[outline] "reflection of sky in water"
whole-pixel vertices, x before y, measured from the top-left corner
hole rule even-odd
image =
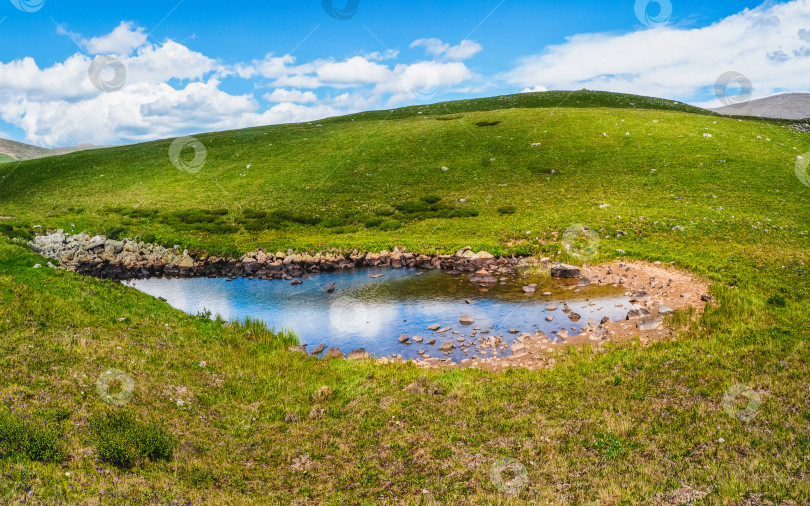
[[[442,342],[464,335],[468,337],[473,327],[490,330],[490,334],[478,334],[476,338],[488,335],[502,335],[504,341],[511,342],[514,336],[507,331],[514,327],[523,332],[543,331],[549,335],[565,327],[573,336],[591,318],[599,322],[604,315],[614,320],[623,318],[630,306],[626,297],[601,291],[591,294],[591,301],[584,301],[592,289],[586,289],[580,294],[565,293],[565,297],[545,298],[539,295],[503,294],[507,290],[520,292],[522,284],[512,283],[507,287],[496,286],[489,292],[480,292],[463,277],[458,278],[434,271],[417,278],[415,270],[379,268],[326,274],[304,278],[302,285],[293,286],[289,282],[241,279],[234,280],[201,278],[187,279],[154,279],[136,280],[125,283],[149,294],[165,298],[174,307],[193,315],[207,310],[228,320],[250,317],[263,320],[273,329],[292,329],[311,350],[320,343],[341,348],[344,353],[362,346],[377,357],[399,353],[408,359],[417,357],[417,350],[427,350],[432,356],[445,357],[437,348]],[[401,334],[422,335],[426,341],[436,337],[436,346],[398,344],[397,339]],[[562,300],[567,300],[571,309],[583,317],[578,323],[571,322],[563,311]],[[453,328],[444,337],[426,329],[434,323]],[[476,320],[472,326],[461,326],[458,318],[465,313]],[[323,287],[335,281],[337,290],[331,295]],[[451,355],[455,360],[466,357],[459,349]],[[544,311],[550,302],[559,308],[552,312]],[[552,289],[548,279],[546,288],[538,287],[538,293]],[[554,314],[551,324],[545,320],[546,314]],[[373,274],[383,274],[381,278],[371,279]],[[624,308],[615,308],[616,303],[624,304]]]

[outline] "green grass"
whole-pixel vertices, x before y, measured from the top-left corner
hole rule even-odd
[[[46,261],[9,239],[0,239],[0,397],[9,413],[31,414],[30,426],[59,430],[65,461],[30,458],[22,451],[0,461],[0,497],[49,502],[349,503],[649,503],[674,495],[685,485],[708,493],[702,503],[810,501],[807,475],[810,440],[808,281],[807,269],[810,192],[794,175],[795,156],[810,150],[810,138],[777,122],[715,117],[676,103],[630,96],[582,92],[523,95],[368,113],[321,121],[196,136],[208,147],[207,165],[197,174],[181,173],[168,162],[168,140],[54,157],[0,169],[0,215],[13,216],[2,232],[20,239],[30,235],[33,225],[96,233],[114,229],[119,237],[139,236],[201,250],[243,252],[253,248],[311,250],[331,247],[379,249],[402,245],[421,252],[450,251],[467,245],[497,253],[527,253],[564,259],[560,240],[568,226],[585,225],[600,236],[595,261],[613,260],[621,248],[627,258],[673,262],[710,280],[717,302],[699,316],[684,310],[671,318],[682,331],[676,339],[643,347],[636,343],[569,349],[559,354],[555,369],[535,372],[422,371],[410,366],[320,360],[282,351],[296,338],[249,320],[238,325],[182,314],[162,302],[118,284],[31,265]],[[747,423],[728,415],[722,404],[724,392],[740,383],[760,394],[761,410]],[[504,495],[490,477],[490,468],[501,458],[518,459],[529,477],[517,498]],[[124,406],[110,406],[96,393],[96,380],[110,368],[130,375],[135,387]],[[135,430],[98,430],[109,413],[126,418],[125,427],[151,427],[159,454],[142,455]]]

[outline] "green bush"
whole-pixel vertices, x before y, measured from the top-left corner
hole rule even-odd
[[[767,299],[767,303],[774,306],[779,307],[785,307],[787,302],[785,297],[780,294],[774,294]]]
[[[367,228],[374,228],[378,227],[382,224],[384,220],[382,218],[378,217],[374,217],[369,219],[365,221],[364,226]]]
[[[498,125],[502,122],[498,120],[495,121],[481,121],[474,123],[479,127],[486,127]]]
[[[432,196],[426,196],[419,199],[429,204],[433,204],[437,203],[442,200],[442,198],[434,195],[430,195]]]
[[[108,239],[117,240],[123,239],[126,236],[127,230],[125,227],[117,226],[113,226],[106,229],[104,234]]]
[[[173,454],[175,445],[174,438],[155,425],[138,422],[132,416],[125,413],[111,412],[90,418],[90,427],[94,435],[98,456],[102,461],[123,469],[130,469],[140,460],[170,460]]]
[[[383,222],[379,225],[379,229],[383,231],[391,231],[399,229],[402,227],[402,223],[398,220],[390,219],[392,220],[387,220]]]
[[[10,238],[10,239],[17,238],[29,241],[33,239],[33,234],[28,230],[24,229],[14,226],[6,224],[2,224],[0,227],[0,233]]]
[[[497,210],[501,215],[511,215],[515,213],[517,209],[513,206],[504,206],[497,208]]]
[[[53,422],[46,423],[29,418],[25,418],[2,409],[0,413],[0,458],[7,459],[25,459],[44,462],[62,462],[65,458],[65,451],[61,442],[61,435],[57,425]]]
[[[431,210],[428,202],[421,200],[418,201],[409,201],[398,204],[394,206],[396,210],[405,213],[417,213]]]
[[[348,220],[346,218],[338,217],[333,217],[328,219],[327,219],[322,222],[323,226],[327,228],[335,228],[344,226],[348,224]]]

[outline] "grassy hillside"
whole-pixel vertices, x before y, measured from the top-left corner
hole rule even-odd
[[[641,348],[637,343],[566,351],[553,370],[494,374],[471,371],[424,372],[412,367],[307,359],[281,350],[295,338],[253,325],[235,326],[184,315],[156,300],[116,284],[32,266],[46,261],[7,239],[0,240],[0,371],[0,438],[10,450],[0,450],[0,497],[41,501],[256,503],[276,502],[365,503],[675,503],[697,496],[706,504],[807,503],[810,436],[808,282],[807,270],[810,191],[794,175],[795,157],[810,150],[810,138],[775,122],[721,118],[675,103],[639,97],[581,92],[504,97],[379,112],[314,122],[195,136],[208,148],[207,164],[196,175],[179,171],[168,161],[169,140],[0,166],[0,215],[17,217],[1,224],[6,235],[26,237],[32,225],[145,237],[219,252],[251,249],[390,248],[397,244],[420,250],[448,250],[467,245],[496,252],[558,254],[560,233],[572,224],[588,224],[601,235],[597,261],[616,257],[618,247],[630,258],[673,262],[710,278],[717,302],[672,341]],[[135,390],[126,405],[113,408],[96,394],[95,379],[112,367],[132,377]],[[749,386],[761,396],[761,406],[750,422],[728,416],[720,401],[732,385]],[[507,495],[490,473],[500,458],[518,459],[525,467],[527,480],[517,496]]]

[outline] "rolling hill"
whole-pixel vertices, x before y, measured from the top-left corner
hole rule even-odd
[[[810,94],[804,93],[788,93],[729,105],[709,110],[723,115],[744,116],[793,120],[810,119]]]
[[[58,148],[52,149],[40,147],[6,139],[0,139],[0,163],[15,161],[29,160],[70,153],[85,150],[96,149],[97,147],[91,144],[83,144],[73,147]]]
[[[804,161],[810,160],[810,137],[785,121],[728,117],[661,99],[583,91],[516,95],[378,111],[313,122],[198,135],[180,154],[187,165],[197,153],[205,165],[181,171],[170,159],[171,140],[79,152],[0,166],[0,255],[0,474],[0,496],[40,502],[260,504],[266,503],[565,504],[809,504],[810,334],[806,310],[810,295],[810,191]],[[192,254],[270,250],[389,250],[398,245],[429,254],[470,246],[502,255],[543,255],[570,262],[560,239],[574,224],[587,225],[597,236],[594,262],[647,261],[690,271],[710,283],[711,300],[702,313],[678,311],[666,321],[676,336],[645,345],[639,340],[569,347],[554,354],[555,366],[537,371],[422,370],[410,364],[318,359],[284,350],[294,337],[253,322],[228,322],[180,313],[161,301],[122,285],[51,268],[25,245],[38,226],[187,247]],[[111,374],[131,380],[111,383],[104,395],[128,393],[122,406],[104,403],[98,384]],[[522,486],[512,497],[503,483]],[[513,471],[495,473],[506,462]]]

